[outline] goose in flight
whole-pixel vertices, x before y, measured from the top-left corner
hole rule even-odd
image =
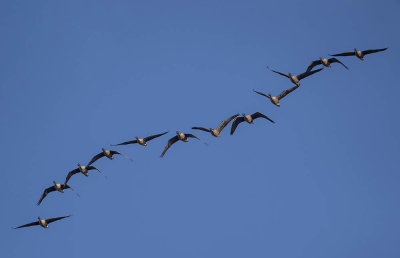
[[[364,57],[365,55],[374,53],[384,51],[388,48],[376,49],[364,50],[362,51],[355,48],[353,52],[347,52],[336,54],[330,55],[333,56],[352,56],[354,55],[361,60],[364,61]]]
[[[26,227],[34,226],[39,225],[43,227],[44,228],[48,228],[48,224],[49,224],[58,220],[60,220],[71,216],[70,214],[69,216],[65,216],[52,218],[48,219],[41,219],[39,215],[38,220],[38,221],[33,222],[20,226],[13,228],[16,229]]]
[[[216,137],[220,137],[220,134],[223,129],[228,125],[230,121],[237,117],[240,114],[236,114],[232,116],[231,116],[224,120],[219,124],[217,128],[213,129],[214,128],[209,128],[209,129],[202,127],[192,127],[192,129],[196,129],[204,131],[209,132],[214,136]]]
[[[148,136],[149,137],[140,138],[137,136],[135,136],[136,140],[134,140],[123,142],[118,144],[112,145],[110,146],[126,145],[131,144],[138,143],[143,146],[147,146],[147,142],[155,138],[159,137],[168,133],[168,131],[160,134],[159,134]]]
[[[315,60],[311,62],[311,63],[308,67],[306,72],[310,72],[313,68],[314,67],[321,64],[326,67],[331,67],[331,64],[336,62],[341,64],[341,65],[347,69],[349,69],[346,65],[336,58],[324,58],[320,57],[319,60]]]
[[[235,131],[238,125],[243,122],[245,121],[250,124],[251,124],[255,121],[254,120],[261,117],[266,119],[273,123],[275,123],[274,121],[265,115],[259,112],[257,112],[250,115],[245,115],[247,114],[242,113],[242,117],[238,117],[233,121],[230,134],[232,135]]]
[[[256,93],[266,97],[269,98],[272,103],[277,106],[280,107],[280,100],[293,91],[299,87],[297,85],[293,87],[285,90],[280,93],[280,94],[276,96],[272,96],[270,93],[268,94],[263,93],[258,91],[256,91],[253,89],[254,92],[256,92]]]
[[[323,70],[323,68],[317,69],[313,71],[307,71],[303,73],[298,75],[294,75],[290,73],[286,74],[278,71],[273,70],[268,67],[267,68],[273,72],[281,75],[286,77],[290,79],[292,83],[297,84],[295,85],[300,86],[300,80],[301,80],[309,76],[322,70]]]
[[[78,163],[77,166],[79,167],[75,169],[70,171],[67,176],[64,183],[65,185],[69,181],[70,177],[80,172],[86,176],[87,177],[89,176],[88,171],[94,169],[103,174],[100,170],[93,166],[83,166]]]
[[[45,189],[42,194],[38,202],[37,201],[37,205],[40,205],[43,200],[47,195],[47,194],[51,192],[56,191],[63,193],[64,193],[64,190],[70,188],[72,191],[73,189],[73,188],[66,184],[60,184],[53,181],[53,183],[54,185]]]
[[[184,133],[177,131],[176,132],[177,135],[169,139],[167,143],[164,148],[163,153],[162,151],[161,157],[163,157],[168,149],[175,143],[180,140],[184,142],[188,142],[188,138],[195,138],[199,140],[200,140],[198,137],[192,134],[188,133]]]
[[[103,148],[102,147],[102,152],[94,156],[87,165],[88,166],[89,166],[93,163],[99,159],[103,157],[107,157],[108,159],[113,160],[114,158],[113,154],[114,155],[117,154],[122,156],[132,161],[132,159],[131,159],[119,152],[114,150],[107,150]]]

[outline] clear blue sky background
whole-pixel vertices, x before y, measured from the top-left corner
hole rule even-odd
[[[354,258],[399,257],[400,178],[399,171],[400,144],[399,87],[398,80],[400,1],[313,1],[2,1],[0,8],[0,49],[1,183],[0,244],[2,257],[174,257],[260,257],[291,258],[295,257]],[[389,47],[389,51],[367,56],[364,63],[353,56],[340,58],[351,70],[336,65],[304,80],[300,88],[283,100],[280,108],[274,106],[266,99],[253,93],[252,88],[276,94],[293,85],[288,80],[267,70],[267,65],[284,72],[302,73],[313,58],[351,50],[355,47],[361,49]],[[150,142],[148,147],[133,145],[116,148],[133,159],[100,160],[94,164],[106,174],[107,178],[93,171],[88,178],[78,174],[70,179],[70,185],[80,194],[80,198],[70,191],[50,194],[38,208],[36,204],[44,188],[51,186],[53,180],[61,182],[77,162],[85,163],[103,147],[139,136],[144,136],[170,130],[168,135]],[[254,125],[242,124],[232,137],[226,129],[219,140],[201,131],[195,132],[208,146],[196,140],[174,145],[162,160],[159,156],[166,141],[178,129],[189,133],[192,126],[215,127],[223,119],[237,112],[251,113],[259,110],[275,120],[275,125],[259,119]],[[49,230],[38,227],[15,230],[10,228],[35,220],[39,215],[45,218],[73,214],[71,218],[51,224]]]

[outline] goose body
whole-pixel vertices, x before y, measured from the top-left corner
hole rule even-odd
[[[64,184],[68,184],[67,183],[71,177],[72,176],[78,173],[81,173],[87,177],[89,176],[88,170],[96,170],[100,173],[102,173],[99,169],[95,167],[90,165],[88,166],[83,166],[78,163],[77,166],[79,167],[75,169],[70,171],[67,176],[65,180]]]
[[[93,163],[99,159],[103,157],[107,157],[108,159],[113,160],[114,158],[113,154],[114,155],[120,155],[130,160],[132,160],[131,159],[119,152],[114,150],[109,150],[102,148],[102,152],[99,153],[92,158],[86,167],[91,165]]]

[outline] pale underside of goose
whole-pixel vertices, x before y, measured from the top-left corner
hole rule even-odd
[[[168,131],[166,132],[154,135],[148,136],[149,137],[140,138],[137,136],[136,135],[135,140],[128,141],[113,145],[110,146],[113,146],[124,145],[133,144],[137,143],[143,146],[147,146],[147,142],[154,139],[159,137],[168,133]]]
[[[336,58],[323,58],[321,56],[319,60],[313,60],[309,66],[308,65],[307,72],[311,71],[314,67],[321,64],[326,67],[331,67],[331,64],[334,63],[339,63],[344,67],[347,69],[349,69],[346,65]]]
[[[337,54],[329,55],[332,56],[355,56],[361,60],[364,60],[364,56],[370,54],[387,50],[388,48],[377,49],[361,50],[357,50],[355,47],[354,51],[350,52],[345,52]]]
[[[224,120],[219,124],[217,128],[213,129],[214,128],[209,128],[209,129],[202,127],[192,127],[192,129],[196,129],[204,131],[209,132],[214,136],[216,137],[220,137],[220,134],[221,132],[230,122],[231,121],[238,116],[240,115],[238,114],[234,114],[236,115],[231,116]]]
[[[63,193],[65,189],[69,189],[73,190],[73,188],[66,184],[59,184],[54,181],[53,182],[54,185],[45,189],[42,194],[38,202],[37,201],[37,205],[40,205],[43,200],[47,195],[47,194],[51,192],[56,191]]]
[[[96,170],[102,174],[103,174],[99,169],[93,166],[83,166],[79,164],[78,163],[78,168],[75,169],[70,171],[67,176],[65,180],[64,184],[68,184],[67,183],[71,177],[72,176],[78,173],[82,173],[83,174],[87,177],[89,176],[88,171],[91,170]]]
[[[235,131],[238,125],[243,122],[245,121],[250,124],[252,124],[256,118],[263,118],[273,123],[275,123],[274,121],[265,115],[259,112],[256,112],[250,115],[247,115],[243,113],[241,117],[238,117],[233,121],[230,134],[232,135]]]
[[[201,139],[199,138],[193,134],[188,133],[184,133],[177,131],[176,133],[177,135],[169,139],[166,145],[165,146],[163,151],[160,157],[163,157],[168,149],[175,143],[180,140],[180,141],[187,142],[188,142],[188,138],[195,138],[199,140]]]
[[[66,216],[58,217],[47,219],[41,219],[39,216],[37,221],[33,222],[20,226],[13,228],[16,229],[26,227],[36,226],[39,225],[43,227],[44,228],[48,228],[48,224],[49,224],[58,220],[60,220],[72,216],[70,215]]]
[[[265,97],[269,98],[271,102],[272,103],[277,106],[280,107],[280,100],[286,96],[290,93],[297,89],[299,86],[297,85],[295,86],[290,88],[283,91],[278,95],[277,96],[273,96],[269,93],[270,94],[266,94],[262,92],[256,91],[253,89],[254,92]]]
[[[88,166],[89,166],[93,163],[99,159],[103,157],[107,157],[108,159],[113,160],[114,158],[113,154],[114,155],[120,155],[132,161],[131,159],[119,152],[114,150],[109,150],[102,148],[102,152],[94,156],[87,165]]]
[[[324,69],[322,68],[320,68],[313,71],[307,71],[303,73],[298,75],[294,75],[290,73],[286,74],[269,68],[270,67],[267,67],[269,70],[273,72],[281,75],[286,77],[290,79],[290,81],[298,86],[300,86],[300,80],[301,80],[315,73],[319,72]]]

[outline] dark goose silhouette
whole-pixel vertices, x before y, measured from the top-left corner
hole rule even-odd
[[[199,140],[201,139],[192,134],[188,133],[184,133],[177,131],[176,132],[177,135],[169,139],[167,143],[164,148],[163,153],[162,151],[161,157],[163,157],[168,149],[175,143],[180,140],[184,142],[188,142],[188,138],[195,138]]]
[[[39,217],[38,216],[38,221],[33,222],[20,226],[13,228],[16,229],[26,227],[34,226],[39,225],[43,227],[44,228],[48,228],[48,224],[49,224],[58,220],[60,220],[72,216],[70,215],[66,216],[58,217],[47,219],[42,219]]]
[[[256,91],[253,88],[253,91],[265,97],[269,98],[272,103],[277,106],[280,107],[280,100],[299,87],[297,85],[293,87],[285,90],[280,93],[280,94],[276,96],[272,96],[269,92],[269,94],[266,94],[262,92]]]
[[[323,68],[317,69],[313,71],[307,71],[303,73],[298,75],[294,75],[290,73],[286,74],[278,71],[273,70],[268,67],[267,68],[273,72],[281,75],[286,77],[290,79],[292,83],[297,84],[295,85],[300,86],[300,80],[301,80],[309,76],[322,70],[323,70]]]
[[[107,157],[108,159],[113,160],[114,158],[113,154],[114,155],[120,155],[132,161],[132,159],[131,159],[119,152],[114,150],[107,150],[103,148],[102,147],[102,152],[94,156],[87,165],[88,166],[89,166],[93,163],[99,159],[103,157]]]
[[[66,184],[59,184],[54,181],[53,182],[54,185],[45,189],[42,194],[38,202],[37,201],[37,205],[40,205],[43,200],[47,195],[47,194],[51,192],[56,191],[63,193],[65,189],[69,189],[73,190],[73,188]]]
[[[266,119],[273,123],[275,123],[274,121],[265,115],[259,112],[257,112],[250,115],[245,115],[247,114],[242,113],[242,117],[237,117],[232,124],[231,130],[230,134],[232,135],[235,131],[238,125],[243,122],[245,121],[250,124],[251,124],[255,121],[254,120],[261,117]]]
[[[204,131],[209,132],[214,136],[216,137],[220,137],[220,134],[223,129],[228,125],[230,121],[237,117],[240,114],[236,114],[234,115],[229,117],[221,122],[218,127],[214,129],[212,128],[206,129],[208,128],[200,127],[192,127],[192,129],[196,129]]]
[[[310,72],[314,67],[321,64],[325,66],[330,68],[332,63],[339,63],[344,67],[347,69],[349,69],[346,65],[336,58],[324,58],[320,57],[319,60],[315,60],[311,62],[311,63],[308,67],[306,72]]]
[[[355,48],[354,47],[354,51],[350,52],[345,52],[337,54],[330,55],[333,56],[355,56],[361,60],[364,61],[364,56],[370,54],[378,52],[384,51],[388,48],[377,49],[363,50],[358,50]]]
[[[143,146],[147,146],[147,142],[155,138],[159,137],[168,133],[168,131],[160,134],[159,134],[148,136],[149,137],[140,138],[137,136],[135,136],[135,140],[128,141],[113,145],[110,146],[112,146],[125,145],[137,143]]]
[[[67,176],[65,180],[64,184],[68,184],[67,183],[71,177],[72,176],[80,172],[86,176],[87,177],[89,176],[88,171],[93,169],[96,170],[102,174],[103,174],[100,170],[93,166],[83,166],[78,163],[78,168],[75,169],[70,171]]]

